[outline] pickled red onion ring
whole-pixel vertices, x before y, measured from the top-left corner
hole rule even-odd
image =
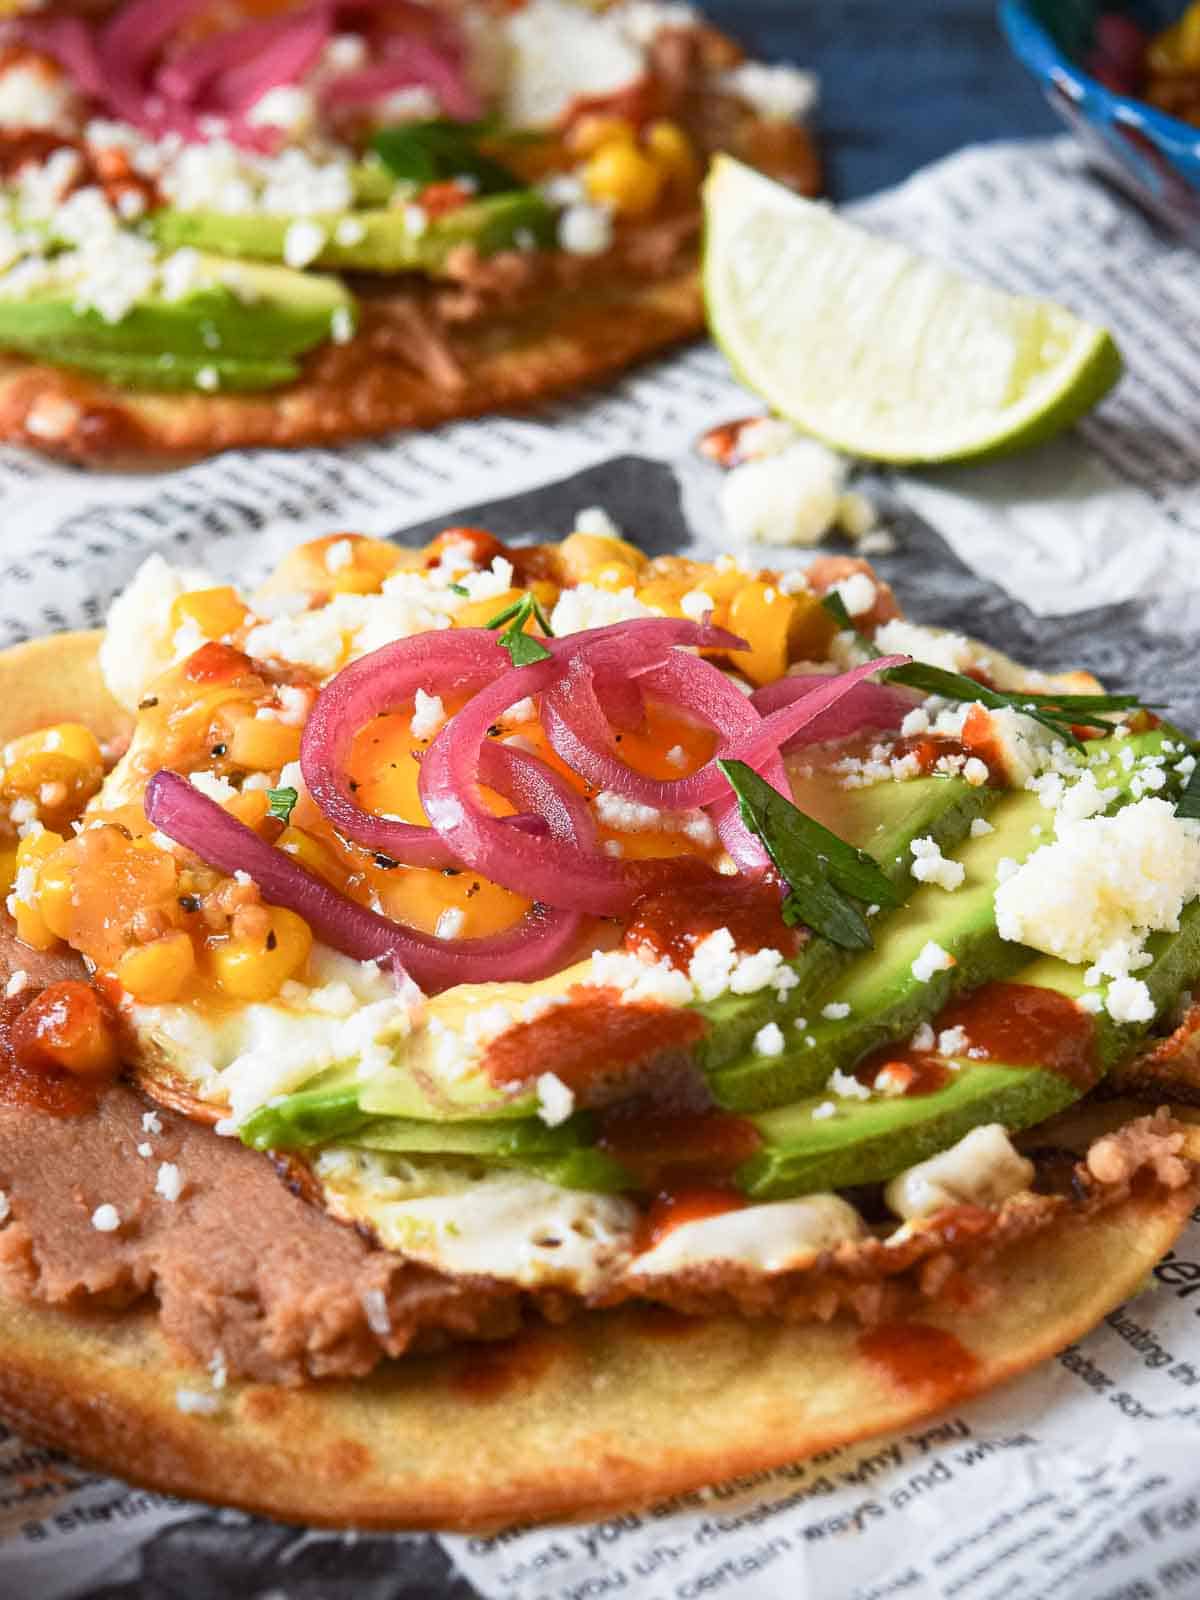
[[[300,914],[320,940],[352,958],[389,965],[402,989],[410,979],[430,994],[460,983],[535,980],[559,969],[577,940],[581,920],[578,913],[536,904],[514,927],[484,939],[444,940],[403,926],[359,904],[273,846],[177,774],[163,770],[155,774],[146,788],[145,814],[153,826],[223,873],[248,872],[267,901]],[[544,792],[554,779],[528,775],[525,765],[537,765],[519,752],[511,751],[488,768],[496,787],[512,787],[516,794]],[[550,829],[558,822],[569,831],[576,814],[562,798]]]
[[[904,663],[906,656],[883,657],[824,680],[764,717],[711,662],[677,654],[639,679],[642,691],[705,721],[722,737],[716,756],[696,773],[681,779],[655,780],[633,770],[614,753],[610,730],[592,682],[588,655],[573,660],[568,677],[544,697],[543,722],[549,741],[560,758],[594,785],[656,809],[687,809],[721,800],[728,794],[728,783],[715,764],[718,757],[738,759],[757,768],[840,701],[870,674]]]
[[[433,828],[384,818],[361,807],[353,797],[345,771],[354,736],[376,716],[396,710],[413,699],[418,689],[437,694],[473,694],[512,668],[494,633],[475,628],[413,635],[384,646],[350,664],[329,681],[316,700],[304,731],[299,762],[309,792],[328,820],[347,837],[404,864],[437,867],[457,864],[457,859]]]
[[[835,705],[823,712],[783,745],[784,752],[814,743],[844,738],[865,730],[889,730],[898,726],[908,712],[919,703],[919,696],[896,686],[865,681],[857,684]],[[787,676],[757,689],[750,698],[756,709],[765,716],[792,704],[830,680],[827,674]]]

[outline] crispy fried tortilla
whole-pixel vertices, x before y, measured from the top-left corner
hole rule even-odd
[[[250,1380],[211,1388],[186,1319],[205,1316],[206,1283],[184,1276],[169,1286],[109,1267],[119,1247],[134,1261],[138,1243],[96,1233],[92,1278],[52,1306],[21,1291],[50,1268],[29,1248],[20,1215],[0,1231],[0,1409],[23,1432],[141,1484],[327,1526],[486,1528],[503,1522],[600,1513],[772,1466],[904,1426],[999,1384],[1081,1337],[1137,1286],[1178,1235],[1194,1202],[1194,1184],[1168,1189],[1155,1181],[1155,1158],[1171,1125],[1155,1117],[1127,1136],[1139,1172],[1052,1208],[1040,1230],[1008,1236],[1021,1242],[962,1252],[952,1305],[933,1297],[956,1261],[945,1252],[892,1287],[881,1322],[866,1328],[843,1314],[801,1325],[634,1305],[563,1320],[550,1298],[539,1311],[489,1297],[484,1283],[454,1282],[390,1258],[390,1295],[413,1316],[412,1354],[374,1367],[363,1326],[335,1323],[329,1297],[315,1303],[300,1339],[299,1376],[333,1370],[364,1375],[287,1386]],[[298,1227],[315,1255],[359,1283],[382,1282],[380,1252],[277,1182],[265,1157],[165,1113],[164,1154],[183,1140],[211,1142],[213,1182],[197,1201],[171,1206],[169,1227],[209,1229],[209,1252],[219,1255],[221,1186],[249,1171],[268,1228]],[[0,655],[0,739],[70,714],[108,738],[119,737],[126,721],[99,684],[93,633],[35,642]],[[54,1151],[103,1135],[91,1112],[81,1124],[49,1124],[34,1115],[0,1179],[20,1197],[24,1183],[40,1182],[65,1215],[85,1192],[90,1172]],[[1051,1133],[1057,1151],[1078,1152],[1145,1109],[1113,1103],[1059,1119]],[[239,1293],[248,1318],[267,1313],[285,1268],[265,1256]],[[36,983],[62,975],[54,961],[15,946],[9,933],[0,944],[0,977],[19,963]],[[105,1112],[110,1130],[139,1113],[132,1091],[118,1086]],[[391,1345],[400,1350],[410,1330],[395,1323]],[[163,1324],[171,1293],[183,1310]],[[440,1349],[447,1332],[470,1340]],[[1200,1152],[1192,1130],[1185,1152]]]
[[[138,393],[75,372],[0,355],[0,437],[86,461],[161,455],[200,455],[235,447],[327,444],[404,428],[432,427],[458,418],[527,407],[556,394],[610,377],[639,359],[696,336],[704,324],[698,273],[689,259],[658,280],[644,281],[631,274],[582,293],[565,289],[522,311],[454,328],[435,347],[416,338],[412,324],[421,302],[415,291],[374,298],[367,310],[362,334],[347,346],[327,345],[308,360],[302,380],[284,390],[245,395]]]
[[[320,445],[522,407],[603,379],[703,331],[704,320],[698,268],[700,220],[697,197],[689,192],[646,214],[620,219],[612,245],[599,255],[574,254],[560,247],[531,253],[509,248],[481,259],[470,246],[447,275],[342,273],[360,306],[359,330],[346,343],[326,342],[302,360],[299,381],[253,393],[141,390],[28,355],[0,354],[0,438],[83,462],[199,456],[232,447]],[[608,95],[598,109],[646,116],[642,100],[679,121],[701,162],[718,150],[730,152],[808,196],[821,192],[820,164],[812,134],[796,123],[768,115],[720,87],[720,73],[745,59],[737,43],[698,21],[693,27],[665,28],[650,53],[648,74],[626,95]],[[0,168],[9,183],[60,144],[76,148],[69,136],[9,126],[0,129]],[[114,0],[78,0],[62,9],[95,16],[118,8]],[[106,185],[100,162],[76,182]],[[236,5],[221,14],[232,22],[242,14]]]

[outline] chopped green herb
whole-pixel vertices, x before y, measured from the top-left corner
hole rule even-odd
[[[790,926],[803,922],[834,944],[847,949],[871,949],[873,942],[867,921],[855,901],[892,906],[899,904],[902,896],[871,856],[853,847],[805,814],[744,763],[735,760],[717,761],[737,797],[743,822],[762,842],[790,891],[783,905],[783,919]]]
[[[868,658],[879,657],[882,653],[873,644],[871,640],[856,627],[847,610],[842,596],[835,590],[830,590],[821,598],[821,605],[834,619],[838,624],[840,631],[849,631],[854,637],[856,643]]]
[[[267,790],[268,808],[268,815],[285,823],[289,822],[293,810],[298,800],[298,790],[292,786]]]
[[[455,582],[450,582],[449,587],[450,591],[462,597],[470,598],[470,591],[465,585]]]
[[[1176,814],[1182,818],[1200,819],[1200,762],[1189,776],[1176,805]]]
[[[420,189],[434,183],[463,178],[471,179],[477,194],[494,194],[516,191],[527,187],[523,180],[509,169],[480,150],[478,144],[492,132],[487,123],[464,123],[435,119],[381,130],[373,138],[372,147],[395,177]]]
[[[536,637],[525,632],[526,623],[532,618],[547,637],[553,637],[553,630],[543,609],[533,594],[527,593],[518,600],[490,619],[486,625],[489,629],[505,628],[498,642],[509,654],[514,666],[518,667],[530,665],[548,658],[551,654]]]
[[[1082,742],[1074,730],[1077,725],[1104,731],[1109,725],[1095,714],[1102,712],[1123,711],[1141,707],[1144,703],[1134,694],[1093,694],[1081,695],[995,690],[961,674],[914,661],[886,672],[885,679],[917,689],[924,693],[962,702],[978,702],[990,709],[1013,709],[1032,718],[1074,748],[1082,748]]]

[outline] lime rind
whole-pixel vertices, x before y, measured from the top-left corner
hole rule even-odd
[[[994,457],[1043,442],[1088,413],[1119,379],[1123,364],[1112,336],[1051,302],[1006,295],[846,222],[822,205],[806,201],[728,157],[717,159],[706,187],[706,231],[703,272],[710,329],[740,380],[803,430],[845,454],[896,464],[927,464]]]

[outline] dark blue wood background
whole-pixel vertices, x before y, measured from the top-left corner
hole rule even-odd
[[[839,200],[852,199],[898,181],[929,161],[973,141],[1046,134],[1058,126],[1031,80],[1009,54],[996,24],[994,0],[702,0],[702,9],[764,59],[788,59],[816,70],[822,81],[821,131],[830,194]]]

